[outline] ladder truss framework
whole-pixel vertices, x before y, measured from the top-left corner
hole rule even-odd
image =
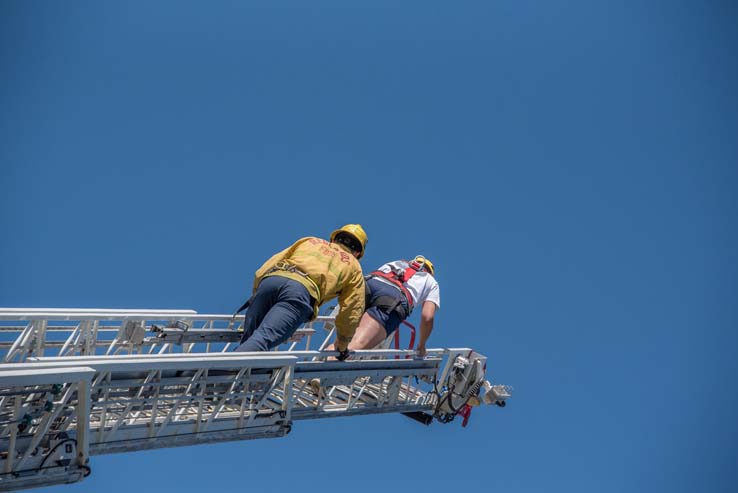
[[[469,402],[504,405],[511,388],[485,381],[486,357],[466,348],[429,350],[426,359],[412,359],[413,351],[384,349],[357,351],[345,362],[325,360],[336,353],[321,351],[333,339],[336,310],[300,328],[292,339],[276,351],[255,353],[232,352],[240,339],[243,318],[226,315],[202,315],[190,310],[120,310],[0,309],[0,442],[0,491],[79,481],[90,473],[89,457],[93,455],[225,441],[280,437],[289,433],[295,420],[383,413],[403,413],[427,424],[434,416],[443,422],[449,421]],[[309,346],[317,340],[315,324],[325,329],[316,351]]]

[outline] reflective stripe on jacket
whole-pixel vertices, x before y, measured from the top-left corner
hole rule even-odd
[[[301,283],[315,300],[314,315],[317,316],[320,305],[338,296],[340,311],[336,319],[337,339],[341,346],[345,346],[352,338],[365,308],[365,288],[363,275],[359,261],[342,245],[311,236],[299,240],[286,249],[276,254],[268,260],[256,271],[253,286],[254,292],[264,277],[276,275],[288,278]],[[288,264],[307,275],[309,279],[299,273],[281,269],[274,269],[282,262]]]

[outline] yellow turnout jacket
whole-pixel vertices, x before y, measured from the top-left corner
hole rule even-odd
[[[308,237],[300,239],[291,246],[270,258],[256,271],[253,286],[254,292],[263,278],[276,275],[295,280],[305,286],[310,294],[316,300],[313,316],[317,316],[320,305],[337,296],[340,307],[340,311],[336,319],[338,349],[346,348],[354,334],[365,308],[365,288],[362,270],[358,260],[342,245],[314,237]],[[289,270],[290,268],[297,269],[308,277]]]

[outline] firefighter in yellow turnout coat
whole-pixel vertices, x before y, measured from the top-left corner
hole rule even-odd
[[[313,237],[302,238],[286,249],[278,253],[264,263],[255,273],[253,297],[249,300],[244,323],[244,334],[237,351],[267,351],[288,340],[300,325],[314,318],[322,304],[337,296],[340,308],[336,321],[337,332],[336,349],[345,353],[365,308],[365,287],[363,275],[358,259],[363,256],[367,238],[362,226],[349,224],[333,232],[329,241]]]

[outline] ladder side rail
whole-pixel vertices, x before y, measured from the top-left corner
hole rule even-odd
[[[199,316],[195,310],[156,310],[116,309],[38,309],[16,308],[0,308],[0,321],[37,320],[39,319],[61,321],[100,320],[118,320],[122,317],[139,320],[165,320],[182,318],[191,318]]]
[[[37,358],[37,361],[26,363],[25,368],[42,369],[63,369],[78,366],[84,366],[92,368],[97,372],[108,371],[148,371],[153,369],[176,370],[189,370],[193,368],[206,368],[210,369],[227,368],[234,364],[252,368],[278,368],[297,361],[297,357],[286,353],[236,353],[234,357],[218,354],[202,354],[184,355],[180,354],[155,356],[141,355],[98,356],[94,357],[81,356],[75,357]],[[0,371],[20,368],[17,364],[0,364]]]

